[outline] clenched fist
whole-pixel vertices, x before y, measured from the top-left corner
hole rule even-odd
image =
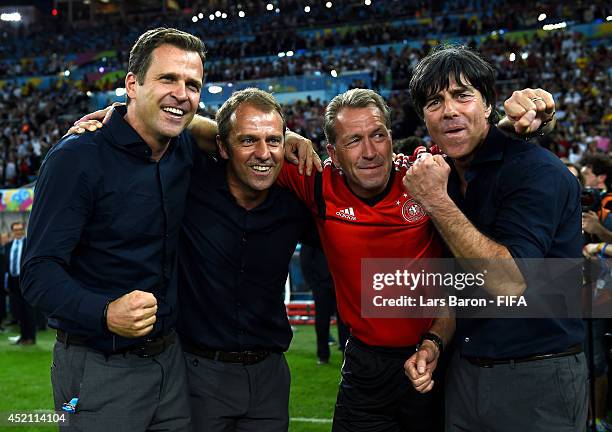
[[[145,336],[153,330],[153,326],[156,321],[157,301],[155,297],[152,293],[135,290],[117,299],[109,304],[107,311],[107,326],[110,331],[123,337],[134,338]]]
[[[532,89],[529,88],[513,92],[512,96],[504,102],[504,109],[509,120],[513,125],[514,129],[517,134],[531,134],[538,130],[542,123],[551,121],[555,112],[555,103],[551,94],[543,89]]]
[[[426,157],[419,158],[410,168],[406,173],[403,180],[403,185],[406,191],[430,214],[432,206],[448,196],[447,191],[448,178],[451,170],[450,167],[441,155],[433,155],[425,154]]]

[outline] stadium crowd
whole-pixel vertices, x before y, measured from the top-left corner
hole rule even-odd
[[[499,1],[483,2],[413,2],[398,9],[399,2],[381,1],[369,9],[349,3],[334,6],[331,12],[321,5],[307,13],[293,0],[275,3],[284,13],[269,13],[262,2],[246,2],[243,7],[250,19],[239,21],[235,16],[230,19],[194,23],[183,15],[164,18],[163,24],[181,27],[202,37],[209,47],[206,75],[207,82],[252,80],[290,76],[327,75],[332,71],[339,73],[366,69],[371,75],[371,88],[387,93],[393,111],[392,123],[394,138],[401,139],[413,135],[427,139],[425,130],[412,108],[406,91],[412,68],[431,48],[427,39],[418,47],[382,48],[377,45],[443,33],[447,35],[489,34],[478,47],[497,69],[499,101],[509,96],[510,89],[520,87],[542,87],[552,92],[558,104],[557,115],[559,122],[555,134],[542,140],[542,144],[575,164],[586,154],[607,151],[612,114],[609,46],[586,40],[582,34],[569,31],[552,32],[543,37],[520,40],[489,33],[492,29],[529,28],[539,24],[533,8]],[[21,87],[8,80],[0,90],[1,123],[0,184],[5,187],[21,186],[34,180],[42,156],[76,117],[90,109],[86,92],[115,89],[123,86],[123,75],[101,82],[88,79],[87,73],[83,81],[59,80],[52,90],[41,91],[30,85]],[[161,18],[146,17],[130,17],[130,26],[126,27],[122,21],[112,23],[101,21],[97,26],[58,32],[55,37],[49,37],[48,27],[18,30],[20,38],[6,32],[1,35],[0,78],[54,75],[75,67],[74,62],[66,62],[66,55],[87,51],[116,50],[116,56],[110,55],[80,66],[83,71],[97,73],[100,66],[107,71],[126,70],[129,46],[143,28],[162,24]],[[323,153],[322,115],[326,101],[309,99],[285,105],[289,127],[312,139]],[[548,12],[549,17],[564,16],[576,22],[593,22],[605,9],[603,2],[576,2],[569,6],[541,1],[536,9]],[[293,27],[325,24],[338,25],[357,23],[367,19],[369,23],[357,28],[345,27],[343,31],[323,32],[306,37],[295,31]],[[391,19],[436,17],[420,26],[391,23]],[[243,39],[228,37],[236,22],[249,23],[242,30]],[[449,20],[450,15],[480,11],[469,23],[464,18]],[[288,49],[305,51],[293,56],[277,57],[276,52]],[[208,7],[229,11],[229,2],[219,1]],[[248,57],[261,54],[274,55],[274,60]],[[23,55],[22,61],[8,61],[15,53]],[[207,106],[203,115],[214,116],[214,108]],[[44,52],[54,53],[41,58],[30,57]],[[192,10],[205,10],[197,2]],[[476,38],[469,45],[477,46]]]
[[[151,16],[130,16],[129,21],[100,19],[93,23],[66,28],[64,23],[53,21],[43,26],[22,27],[15,31],[4,30],[0,35],[0,79],[19,76],[51,75],[74,67],[74,62],[64,60],[68,54],[117,50],[117,60],[110,56],[95,66],[124,68],[130,44],[145,29],[163,25],[178,28],[200,36],[207,43],[209,59],[214,61],[223,58],[275,55],[280,52],[304,50],[311,51],[342,47],[346,48],[368,46],[428,38],[477,35],[499,30],[509,31],[539,27],[545,23],[566,20],[576,23],[586,23],[605,18],[606,4],[599,0],[588,3],[580,1],[567,5],[551,2],[538,2],[538,11],[547,11],[547,18],[540,22],[536,11],[530,6],[503,1],[469,2],[458,0],[450,2],[416,2],[378,1],[369,6],[347,2],[329,9],[313,5],[310,13],[305,13],[295,0],[276,2],[283,14],[265,10],[265,2],[249,2],[244,8],[252,10],[244,20],[235,16],[214,21],[192,22],[191,15]],[[307,36],[295,30],[324,25],[338,27],[332,31],[319,31]],[[217,8],[235,13],[239,11],[221,1],[218,6],[208,6],[213,10]],[[397,20],[419,18],[417,22],[403,23]],[[193,12],[205,9],[196,5]]]

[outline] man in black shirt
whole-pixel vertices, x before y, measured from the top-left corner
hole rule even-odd
[[[92,134],[67,136],[52,148],[43,164],[37,186],[22,274],[22,290],[27,300],[49,314],[51,327],[58,329],[52,371],[55,409],[74,412],[69,425],[75,430],[98,431],[190,430],[189,406],[184,363],[180,346],[173,330],[177,314],[176,248],[193,161],[193,139],[183,131],[196,112],[202,87],[204,54],[201,39],[177,30],[161,28],[145,32],[132,48],[126,80],[128,106],[116,109],[107,127]]]
[[[208,155],[196,156],[181,237],[179,259],[179,331],[185,353],[191,397],[192,421],[196,430],[217,431],[286,431],[288,427],[289,370],[283,354],[288,349],[292,336],[283,301],[284,288],[290,259],[297,243],[309,226],[309,212],[294,195],[274,184],[283,162],[285,122],[281,107],[270,94],[256,89],[246,89],[233,94],[217,112],[219,161]]]
[[[528,296],[531,301],[543,296],[534,287],[523,263],[529,258],[580,258],[582,243],[580,225],[581,210],[579,183],[556,156],[541,147],[506,136],[494,124],[495,93],[493,68],[477,54],[464,47],[440,47],[416,65],[410,87],[413,100],[424,120],[432,139],[450,159],[448,164],[441,155],[425,158],[411,167],[404,178],[404,186],[429,214],[454,256],[459,258],[490,259],[485,289],[492,296]],[[572,432],[584,430],[586,422],[586,364],[581,344],[585,336],[581,319],[549,317],[538,319],[457,319],[456,339],[457,351],[452,360],[447,379],[446,404],[446,431],[491,431]],[[507,110],[508,117],[517,119],[515,131],[528,127],[535,132],[554,123],[554,104],[551,95],[541,90],[528,90],[519,105]],[[579,294],[581,277],[578,272],[573,289]]]

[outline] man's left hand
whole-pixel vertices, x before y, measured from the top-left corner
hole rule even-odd
[[[430,212],[432,207],[448,196],[447,191],[448,178],[450,173],[450,167],[444,159],[443,155],[422,155],[408,170],[403,180],[403,184],[406,191],[423,207],[426,212]]]
[[[432,376],[437,364],[439,353],[437,348],[433,342],[425,340],[421,345],[418,351],[407,360],[404,365],[405,374],[410,380],[416,390],[421,393],[426,393],[433,389],[434,383]]]
[[[551,94],[543,89],[532,89],[529,88],[513,92],[512,96],[504,102],[504,108],[507,118],[513,125],[515,132],[520,135],[524,134],[528,135],[533,133],[539,129],[542,123],[551,121],[555,112],[555,103]]]
[[[314,149],[312,141],[292,131],[287,131],[285,135],[285,159],[290,162],[298,166],[298,170],[301,175],[304,174],[304,168],[306,171],[306,175],[310,176],[312,173],[313,165],[320,173],[322,170],[322,164],[320,158]]]

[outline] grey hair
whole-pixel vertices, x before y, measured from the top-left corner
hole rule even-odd
[[[349,90],[334,97],[329,103],[326,108],[324,116],[324,130],[328,144],[335,145],[336,140],[335,123],[338,115],[341,110],[345,108],[365,108],[373,106],[379,109],[383,115],[385,120],[385,125],[389,130],[391,126],[390,110],[383,97],[374,91],[369,89],[360,89],[359,88]]]

